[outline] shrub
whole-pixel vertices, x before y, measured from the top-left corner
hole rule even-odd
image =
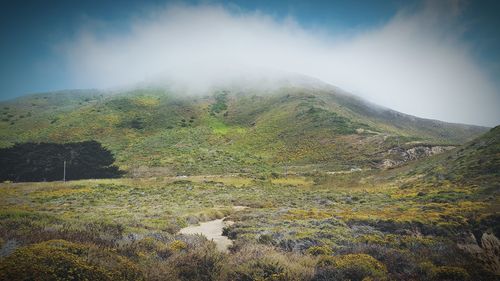
[[[272,245],[274,241],[273,236],[270,234],[263,234],[259,236],[258,241],[259,243],[267,245]]]
[[[432,280],[441,281],[459,281],[466,280],[470,279],[468,274],[463,268],[450,266],[441,266],[433,269],[431,274],[432,276]]]
[[[371,244],[359,244],[351,246],[348,250],[352,253],[362,253],[370,255],[385,265],[390,275],[391,279],[400,280],[406,280],[411,279],[415,276],[420,274],[416,273],[419,269],[416,260],[412,257],[412,253],[408,250],[396,249],[383,245]],[[426,255],[422,253],[422,257]]]
[[[349,254],[347,255],[333,257],[329,256],[322,257],[318,262],[318,266],[316,274],[313,280],[346,280],[359,281],[368,279],[375,280],[387,280],[387,270],[383,264],[369,255],[365,254]]]
[[[241,266],[236,270],[232,274],[231,279],[241,281],[250,281],[257,280],[268,281],[289,280],[288,276],[283,265],[278,262],[268,258],[265,258],[260,260],[254,260]]]
[[[142,276],[138,268],[128,260],[111,252],[100,249],[92,248],[86,245],[73,243],[62,240],[52,240],[20,248],[10,255],[0,261],[0,280],[140,280]]]
[[[197,280],[203,281],[220,280],[224,265],[226,264],[226,255],[216,249],[215,244],[211,243],[207,243],[201,247],[200,247],[186,251],[183,251],[172,256],[169,260],[168,266],[172,268],[177,276],[181,280],[188,280],[192,281]]]
[[[211,113],[214,114],[219,113],[227,109],[227,93],[223,92],[224,93],[218,93],[214,95],[215,101],[216,102],[212,104],[210,108]]]
[[[76,242],[97,244],[97,245],[110,247],[114,245],[116,241],[122,238],[124,228],[122,224],[111,223],[100,221],[96,221],[88,223],[73,221],[64,221],[60,218],[52,215],[23,210],[11,209],[0,211],[0,237],[7,240],[13,239],[22,244],[32,244],[50,240],[55,240],[59,239]]]
[[[306,250],[306,253],[314,256],[325,255],[331,255],[333,252],[331,248],[327,246],[312,246]]]
[[[151,237],[147,237],[140,240],[134,240],[121,243],[117,245],[117,249],[120,254],[125,256],[135,261],[142,261],[154,259],[161,260],[165,260],[173,254],[173,250],[162,239],[158,239]]]
[[[169,249],[171,249],[173,251],[178,251],[185,250],[187,248],[187,244],[185,242],[178,240],[173,240],[169,245]]]
[[[278,251],[271,247],[262,245],[244,245],[238,252],[234,253],[231,257],[227,275],[228,280],[242,281],[251,280],[273,281],[282,280],[310,280],[314,272],[314,267],[315,261],[309,256],[300,255],[293,253],[286,253]]]

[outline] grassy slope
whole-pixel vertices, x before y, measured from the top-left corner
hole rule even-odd
[[[413,177],[417,175],[423,176],[414,181],[420,183],[430,184],[434,183],[439,185],[445,182],[451,184],[465,186],[478,186],[489,189],[490,192],[495,191],[499,188],[500,166],[500,126],[497,126],[481,136],[454,149],[439,155],[420,160],[400,168],[387,172],[391,175],[395,177],[399,176],[403,178]],[[497,195],[495,193],[489,195]]]
[[[336,170],[348,169],[352,167],[368,167],[380,160],[380,152],[395,146],[399,142],[420,140],[429,143],[462,143],[486,130],[480,127],[451,124],[421,119],[386,110],[376,109],[362,101],[329,88],[299,88],[279,88],[270,92],[260,91],[217,91],[207,96],[183,97],[161,89],[142,89],[109,94],[92,91],[62,92],[32,95],[0,104],[0,115],[4,117],[0,124],[0,145],[6,147],[16,142],[33,141],[48,141],[63,142],[96,139],[112,150],[120,167],[129,171],[146,171],[150,174],[188,174],[277,171],[281,172],[286,165],[301,171],[319,167],[323,169]]]
[[[433,179],[440,178],[444,178],[457,183],[465,183],[488,184],[497,188],[499,187],[498,178],[500,174],[500,126],[497,126],[485,134],[455,150],[438,158],[437,163],[431,162],[430,166],[425,167],[424,173],[429,174]]]

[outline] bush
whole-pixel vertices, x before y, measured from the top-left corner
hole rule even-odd
[[[127,259],[105,250],[94,248],[81,244],[72,243],[62,240],[52,240],[20,248],[10,255],[0,261],[0,280],[142,280],[142,275],[137,267]]]
[[[124,252],[127,253],[127,256],[132,257],[139,258],[139,260],[145,256],[156,257],[163,259],[165,259],[172,255],[173,251],[165,242],[159,240],[152,237],[147,237],[136,242],[129,245],[125,245],[123,248]]]
[[[431,274],[432,276],[432,280],[441,281],[459,281],[466,280],[470,279],[468,274],[463,268],[450,266],[441,266],[433,269]]]
[[[263,234],[259,236],[258,241],[260,244],[271,245],[274,243],[274,239],[272,235],[270,234]]]
[[[236,281],[259,280],[265,281],[290,280],[310,280],[313,275],[315,262],[311,257],[292,253],[286,253],[278,251],[271,247],[260,245],[245,245],[237,252],[232,255],[230,261],[228,268],[227,280]]]
[[[169,249],[171,249],[173,251],[181,251],[186,249],[187,248],[187,244],[183,241],[177,240],[173,240],[169,245]]]
[[[210,112],[214,115],[217,113],[219,113],[227,109],[227,93],[223,92],[222,93],[218,93],[214,95],[215,101],[216,102],[212,104],[210,108]]]
[[[285,267],[278,262],[273,260],[269,258],[264,258],[260,260],[253,260],[241,266],[236,270],[232,273],[231,280],[244,281],[251,281],[255,280],[270,281],[290,280],[289,276],[285,270]]]
[[[418,275],[417,271],[419,270],[417,261],[412,257],[415,253],[420,256],[425,256],[425,253],[413,252],[406,250],[391,248],[385,245],[371,244],[366,244],[363,243],[354,245],[343,251],[343,254],[359,253],[368,254],[385,265],[390,275],[391,279],[398,280],[406,280],[411,279]]]
[[[333,252],[331,248],[327,246],[312,246],[306,250],[306,253],[314,256],[327,255],[331,255]]]
[[[203,281],[220,280],[224,265],[226,264],[226,255],[216,249],[215,244],[211,243],[207,243],[201,247],[193,249],[189,249],[188,251],[183,251],[172,256],[169,260],[168,266],[173,269],[179,280],[193,281],[198,280]]]
[[[347,254],[349,255],[337,256],[323,256],[318,262],[318,266],[314,280],[344,280],[359,281],[368,279],[373,280],[387,280],[387,270],[383,264],[369,255],[365,254]]]
[[[122,224],[111,223],[100,221],[96,221],[88,223],[83,222],[71,221],[66,222],[56,216],[42,213],[23,210],[10,209],[0,211],[0,237],[7,240],[13,239],[22,244],[32,244],[50,240],[55,240],[60,239],[74,242],[85,243],[90,243],[102,246],[112,247],[116,241],[122,238],[124,228]]]

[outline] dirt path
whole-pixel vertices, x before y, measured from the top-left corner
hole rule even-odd
[[[223,221],[224,219],[219,219],[201,223],[199,224],[201,225],[189,226],[180,230],[179,233],[184,234],[201,234],[208,238],[206,239],[212,240],[216,243],[217,247],[220,251],[227,251],[229,246],[232,245],[232,240],[228,239],[226,236],[222,236],[222,231],[225,226],[228,226],[232,223],[228,221]]]

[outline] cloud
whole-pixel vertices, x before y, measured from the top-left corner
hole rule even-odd
[[[453,122],[487,125],[493,126],[500,123],[500,96],[498,90],[471,55],[469,47],[461,38],[463,29],[458,20],[463,6],[451,1],[452,5],[434,4],[431,0],[418,11],[402,10],[384,25],[352,34],[325,35],[329,33],[309,30],[290,18],[279,20],[258,12],[243,12],[234,8],[215,5],[170,5],[152,12],[146,17],[132,20],[129,31],[117,33],[106,32],[101,23],[97,29],[94,25],[84,26],[77,37],[61,46],[75,83],[80,87],[115,87],[165,77],[186,84],[193,90],[200,90],[222,80],[245,76],[255,73],[275,73],[282,71],[312,76],[381,105],[417,116]]]

